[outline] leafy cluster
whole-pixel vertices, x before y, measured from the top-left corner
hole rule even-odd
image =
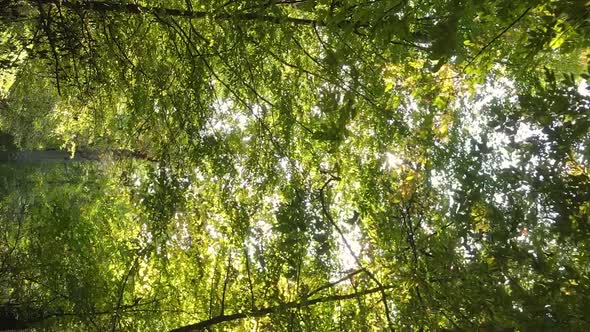
[[[587,0],[510,1],[506,0],[288,0],[254,1],[0,0],[0,329],[51,330],[290,331],[377,330],[488,331],[587,330],[590,325],[585,311],[590,307],[590,121],[588,85],[590,41]]]

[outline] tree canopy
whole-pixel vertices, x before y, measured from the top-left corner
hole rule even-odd
[[[590,48],[589,3],[585,0],[273,0],[263,1],[241,0],[0,0],[0,330],[119,331],[582,331],[590,329],[590,109]]]

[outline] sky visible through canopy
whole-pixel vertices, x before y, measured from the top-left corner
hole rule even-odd
[[[589,331],[590,285],[590,70],[590,6],[587,0],[427,0],[288,0],[284,1],[144,0],[0,0],[0,330],[74,331]]]

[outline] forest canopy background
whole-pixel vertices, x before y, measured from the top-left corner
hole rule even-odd
[[[386,0],[184,1],[0,0],[0,328],[72,331],[214,331],[316,331],[355,330],[510,331],[589,330],[590,297],[590,211],[589,8],[587,0]]]

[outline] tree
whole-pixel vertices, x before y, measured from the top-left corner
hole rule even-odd
[[[589,143],[588,94],[580,92],[588,76],[588,37],[586,1],[387,1],[319,0],[289,1],[121,1],[0,1],[0,37],[2,78],[0,127],[4,150],[13,160],[2,164],[2,244],[0,248],[2,291],[0,323],[7,327],[71,330],[287,330],[291,331],[356,330],[584,330],[590,325],[584,315],[588,302],[588,150]],[[76,162],[15,163],[15,157],[50,152]]]

